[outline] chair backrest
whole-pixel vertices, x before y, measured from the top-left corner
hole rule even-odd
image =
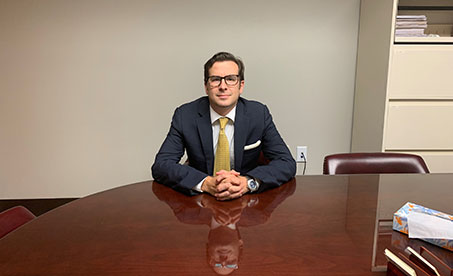
[[[24,224],[35,218],[34,214],[29,211],[29,210],[22,206],[17,206],[6,210],[0,213],[0,238],[11,232]]]
[[[374,153],[346,153],[329,155],[324,158],[323,171],[324,174],[332,175],[339,174],[373,174],[396,173],[429,173],[428,167],[420,156],[411,154],[395,153],[389,153],[378,152]]]

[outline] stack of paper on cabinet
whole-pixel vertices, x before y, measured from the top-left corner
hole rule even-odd
[[[396,21],[395,32],[395,36],[409,37],[416,36],[425,36],[425,30],[427,27],[427,17],[424,15],[397,15]]]

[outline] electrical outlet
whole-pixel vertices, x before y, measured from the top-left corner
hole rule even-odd
[[[307,153],[308,147],[306,146],[297,146],[296,155],[296,162],[307,162]]]

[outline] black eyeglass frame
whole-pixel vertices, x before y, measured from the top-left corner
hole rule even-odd
[[[233,74],[231,75],[227,75],[223,77],[217,76],[209,76],[206,81],[207,84],[212,88],[218,87],[221,85],[222,81],[223,80],[224,80],[226,85],[232,87],[230,86],[234,86],[238,84],[240,80],[240,75],[238,74]],[[228,83],[227,78],[231,77],[233,76],[237,78],[237,79],[234,84],[230,84]],[[216,85],[212,85],[211,82],[211,78],[218,78],[219,83]]]
[[[220,263],[215,263],[214,266],[217,267],[227,268],[232,269],[236,269],[234,270],[238,269],[238,265],[236,264],[228,264],[224,265]]]

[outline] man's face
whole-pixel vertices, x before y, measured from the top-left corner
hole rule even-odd
[[[210,232],[209,231],[207,249],[208,257],[208,261],[213,270],[218,274],[225,275],[229,274],[238,269],[239,258],[241,257],[241,249],[243,246],[243,241],[240,239],[238,229],[234,230],[231,229],[226,226],[221,226],[213,230],[212,228]]]
[[[221,115],[225,115],[234,108],[237,102],[239,97],[242,93],[244,85],[244,80],[239,80],[236,84],[232,85],[234,77],[227,79],[221,79],[219,85],[216,87],[217,83],[212,83],[209,79],[205,86],[206,93],[209,98],[210,104],[215,111]],[[211,80],[214,77],[236,76],[239,74],[239,70],[238,66],[235,62],[231,61],[223,61],[219,62],[215,62],[209,70],[209,76]]]

